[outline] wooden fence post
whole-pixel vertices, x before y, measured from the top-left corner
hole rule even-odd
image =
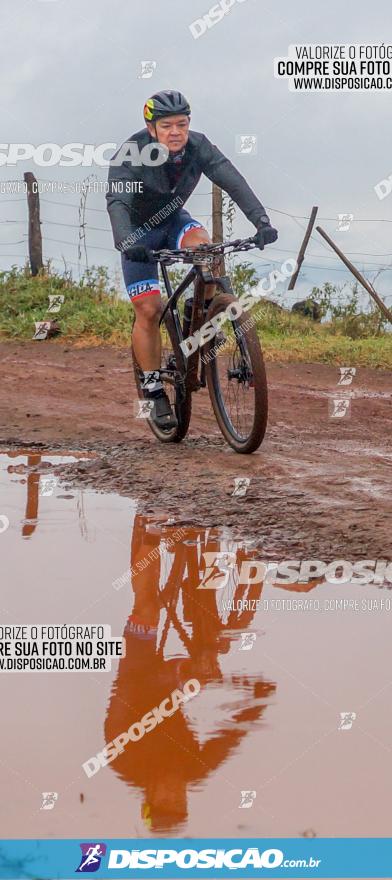
[[[306,249],[309,241],[316,217],[318,209],[315,205],[312,209],[311,215],[308,224],[303,241],[301,245],[297,260],[297,268],[295,272],[291,278],[289,283],[288,290],[294,289],[300,270],[302,264],[304,259]]]
[[[38,186],[33,187],[33,183],[37,184],[36,178],[32,172],[24,172],[24,179],[27,186],[27,195],[29,219],[28,232],[29,256],[32,276],[36,276],[43,267],[42,248],[42,239],[40,221],[40,208]]]
[[[392,314],[372,286],[344,254],[323,229],[319,226],[315,228],[339,257],[353,275],[366,290],[376,303],[381,311],[390,323],[392,324]]]
[[[222,190],[213,182],[212,197],[212,239],[214,243],[222,242],[223,238],[223,207]],[[219,257],[219,262],[217,270],[219,275],[221,276],[225,274],[225,264],[224,257],[223,255]]]

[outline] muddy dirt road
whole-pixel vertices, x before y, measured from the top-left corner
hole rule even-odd
[[[269,426],[264,444],[253,456],[238,456],[226,445],[215,422],[206,389],[193,396],[193,415],[189,436],[181,445],[160,445],[144,423],[133,416],[133,402],[136,398],[129,352],[110,348],[76,349],[55,342],[9,343],[0,344],[1,381],[0,390],[0,443],[3,448],[40,445],[52,449],[95,450],[99,455],[92,461],[68,465],[69,484],[78,483],[138,498],[140,512],[170,513],[176,523],[229,526],[233,534],[254,540],[254,547],[273,558],[290,555],[326,559],[391,558],[392,394],[390,373],[359,368],[350,387],[338,387],[339,368],[315,364],[267,364],[270,398]],[[341,393],[350,394],[350,417],[330,417],[328,403]],[[251,478],[249,487],[244,497],[233,496],[234,479],[243,476]]]

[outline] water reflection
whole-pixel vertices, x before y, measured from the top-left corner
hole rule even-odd
[[[40,464],[42,459],[41,454],[28,452],[26,458],[27,458],[26,465],[8,465],[7,470],[9,474],[18,474],[27,473],[27,486],[25,516],[22,528],[22,536],[29,539],[36,529],[38,518],[38,510],[39,488],[40,477],[39,473],[30,471],[32,468]],[[21,457],[19,451],[10,451],[6,454],[11,458]]]
[[[129,528],[137,504],[118,496],[73,489],[71,504],[60,482],[69,480],[62,464],[83,454],[25,449],[1,457],[9,474],[0,473],[3,512],[11,524],[0,540],[9,579],[3,578],[1,607],[3,623],[56,622],[110,623],[115,636],[124,630],[128,654],[110,674],[0,676],[2,704],[7,706],[2,728],[4,760],[1,768],[3,801],[8,805],[3,818],[3,836],[48,837],[78,837],[82,826],[87,839],[100,840],[103,828],[110,838],[166,834],[185,836],[307,836],[360,835],[387,836],[391,780],[385,756],[391,734],[389,692],[391,599],[384,600],[383,611],[372,609],[380,584],[331,586],[322,578],[305,583],[263,584],[261,576],[239,577],[250,559],[263,560],[263,553],[232,541],[229,532],[186,528],[183,534],[169,522],[136,515],[129,572]],[[81,770],[84,761],[149,712],[192,677],[201,682],[201,693],[137,742],[128,744],[122,754],[89,780]],[[315,597],[323,604],[355,599],[367,606],[364,613],[294,611],[294,602]],[[54,810],[40,811],[42,788],[62,793]],[[59,474],[59,483],[51,498],[42,496],[40,477]],[[239,812],[242,788],[258,790],[253,809]],[[358,712],[350,734],[340,728],[341,709]],[[243,634],[258,634],[250,650],[243,650]],[[261,602],[257,615],[250,604],[240,609],[239,600]],[[377,786],[377,798],[369,803],[362,795]],[[281,613],[264,609],[274,601],[282,603]],[[223,577],[225,589],[199,589],[214,584]],[[29,709],[28,742],[25,738],[27,705]]]
[[[182,707],[135,743],[130,742],[109,766],[128,785],[142,791],[142,817],[150,831],[180,832],[188,816],[188,796],[191,791],[205,785],[208,779],[238,748],[252,727],[259,722],[277,685],[258,674],[222,673],[221,656],[238,649],[239,635],[253,620],[254,612],[230,613],[225,623],[220,593],[213,589],[199,589],[206,552],[215,555],[227,551],[227,543],[215,531],[188,529],[180,541],[174,539],[178,529],[168,525],[156,528],[150,518],[139,515],[135,518],[131,549],[131,577],[132,610],[125,625],[126,656],[120,661],[117,678],[114,682],[105,723],[105,741],[110,742],[162,702],[176,688],[182,689],[187,679],[196,678],[201,684],[201,693],[218,689],[220,704],[218,715],[202,719],[207,731],[202,739],[198,733],[200,709],[196,707],[198,696],[190,705],[190,712]],[[234,550],[236,559],[229,574],[231,593],[239,599],[247,589],[247,595],[257,600],[261,591],[261,583],[247,586],[239,583],[235,575],[248,553],[241,545]]]
[[[83,460],[94,457],[94,453],[70,452],[66,451],[61,453],[57,450],[52,452],[49,450],[35,451],[28,449],[6,450],[7,458],[16,459],[22,458],[26,460],[15,464],[8,464],[6,469],[8,474],[21,477],[17,482],[26,485],[26,495],[25,514],[22,525],[22,537],[27,539],[32,537],[37,529],[39,517],[39,503],[40,495],[51,495],[57,481],[53,474],[53,465],[48,457],[56,458],[56,468],[61,462],[79,459]],[[88,534],[84,508],[83,491],[79,491],[77,506],[80,530],[83,538],[88,539]],[[45,481],[49,479],[42,470],[50,473],[49,481],[45,489]]]

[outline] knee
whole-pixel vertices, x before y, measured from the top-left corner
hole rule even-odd
[[[139,326],[147,327],[150,329],[155,326],[158,327],[161,310],[161,302],[160,297],[156,296],[146,297],[143,301],[134,304],[135,310],[135,318]]]
[[[196,246],[200,244],[211,244],[212,242],[210,236],[205,228],[192,228],[184,234],[181,244],[181,247],[192,247]]]

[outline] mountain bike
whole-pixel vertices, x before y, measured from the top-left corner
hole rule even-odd
[[[221,432],[231,447],[238,453],[250,453],[255,451],[263,441],[267,425],[268,407],[267,379],[260,342],[249,312],[245,311],[234,295],[229,276],[214,275],[212,270],[223,255],[252,249],[256,246],[252,237],[231,241],[174,250],[164,249],[150,252],[151,258],[159,263],[168,299],[163,305],[160,320],[162,351],[160,377],[177,418],[178,426],[166,430],[157,426],[151,417],[147,419],[150,428],[161,442],[180,442],[187,434],[191,417],[192,394],[207,385],[214,413]],[[191,264],[190,270],[173,291],[167,268],[176,262]],[[179,302],[193,283],[191,312],[181,320]],[[142,372],[132,351],[136,384],[139,398],[144,399],[142,388]],[[208,285],[215,285],[217,289],[206,314],[203,308]]]

